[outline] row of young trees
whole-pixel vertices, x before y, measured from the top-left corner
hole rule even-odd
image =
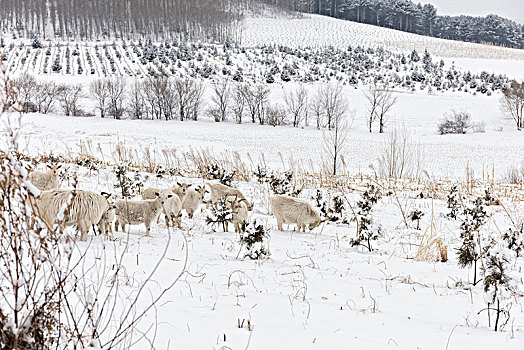
[[[200,39],[223,40],[232,33],[232,24],[239,19],[243,1],[231,0],[97,0],[0,0],[0,24],[2,31],[15,30],[21,35],[35,35],[45,37],[94,39],[107,38],[133,38],[147,36],[162,38],[182,37],[188,39]]]
[[[514,21],[495,15],[489,15],[485,17],[459,16],[438,16],[436,8],[430,4],[417,4],[409,0],[298,0],[294,1],[286,0],[263,0],[269,4],[273,4],[297,11],[319,14],[352,21],[386,27],[419,34],[449,39],[473,42],[483,42],[520,48],[524,48],[524,26]]]

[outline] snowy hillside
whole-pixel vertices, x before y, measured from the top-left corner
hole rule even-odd
[[[241,34],[242,45],[252,46],[273,44],[294,47],[321,47],[332,46],[338,48],[345,48],[349,46],[360,45],[366,47],[376,47],[381,46],[390,50],[396,50],[408,52],[414,49],[422,52],[426,49],[435,56],[451,58],[478,58],[524,60],[524,51],[494,46],[461,42],[435,38],[364,24],[322,16],[305,14],[302,18],[278,18],[253,17],[245,19]]]

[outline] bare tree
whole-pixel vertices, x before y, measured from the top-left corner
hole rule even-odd
[[[212,94],[211,99],[212,105],[209,110],[209,114],[213,117],[216,122],[225,121],[229,110],[230,99],[231,93],[231,89],[229,85],[229,80],[226,78],[220,80],[212,83]]]
[[[333,126],[329,129],[324,131],[323,136],[323,146],[324,152],[328,161],[328,165],[327,167],[332,174],[336,175],[340,167],[340,161],[346,151],[346,147],[349,129],[351,125],[349,124],[347,114],[344,110],[344,113],[340,113],[334,114],[331,121]]]
[[[265,110],[268,99],[270,93],[270,89],[266,86],[262,84],[260,84],[255,87],[254,92],[255,107],[257,117],[261,126],[265,124]]]
[[[60,91],[58,85],[54,82],[42,82],[37,85],[37,90],[36,94],[35,99],[38,109],[40,113],[46,114],[51,111],[58,97]]]
[[[367,104],[369,115],[367,119],[367,124],[370,134],[372,131],[372,126],[377,117],[377,111],[379,103],[380,95],[380,90],[377,89],[377,87],[374,87],[369,90],[365,91],[364,94]]]
[[[189,78],[176,78],[173,83],[173,88],[175,93],[178,110],[178,115],[180,122],[191,117],[191,108],[195,98],[195,91],[196,83],[193,79]]]
[[[241,125],[244,113],[246,105],[246,92],[249,88],[247,84],[237,83],[234,87],[232,93],[232,104],[231,109],[235,117],[237,123]]]
[[[343,90],[341,84],[337,82],[336,84],[327,84],[321,87],[319,91],[320,102],[323,110],[323,114],[326,119],[328,129],[331,129],[334,125],[333,123],[342,115],[346,113],[348,108],[346,99],[343,95]]]
[[[59,92],[58,99],[65,115],[68,116],[79,116],[84,114],[79,105],[79,101],[83,96],[83,90],[82,85],[78,84],[73,86],[63,85],[59,86]]]
[[[200,79],[193,79],[192,84],[191,91],[189,100],[188,117],[195,121],[197,120],[199,115],[200,115],[201,111],[204,107],[204,102],[203,98],[205,91],[204,82]]]
[[[514,80],[511,83],[509,87],[504,90],[504,95],[501,99],[501,104],[502,110],[513,118],[516,124],[518,130],[521,130],[524,125],[524,81],[520,83]]]
[[[123,105],[125,96],[124,91],[126,87],[126,84],[124,79],[120,77],[116,78],[111,78],[107,80],[107,87],[109,104],[108,105],[108,115],[112,116],[116,119],[120,119],[123,115],[124,111]]]
[[[27,73],[24,73],[13,81],[13,85],[17,93],[18,99],[22,106],[24,112],[32,112],[37,111],[37,107],[33,101],[35,100],[37,92],[37,81],[34,76]]]
[[[393,106],[397,103],[397,97],[393,96],[392,90],[385,89],[383,90],[378,90],[378,104],[376,109],[376,113],[379,124],[379,133],[383,133],[385,125],[387,121],[388,114]]]
[[[302,85],[297,89],[288,93],[290,94],[284,93],[284,99],[286,106],[287,111],[292,117],[294,127],[298,127],[303,119],[307,119],[308,103],[308,95],[306,89]]]
[[[109,100],[108,83],[106,79],[97,79],[90,84],[90,90],[91,94],[97,102],[97,108],[100,112],[101,118],[104,118],[108,108]]]
[[[145,84],[136,79],[135,79],[132,85],[130,93],[128,95],[127,102],[128,100],[127,107],[127,113],[130,119],[142,119],[146,113],[146,105],[143,91]]]
[[[322,95],[320,89],[319,89],[315,95],[310,108],[311,108],[311,112],[314,117],[316,122],[316,126],[319,131],[322,126],[323,126],[324,114],[324,105]]]
[[[382,178],[395,178],[397,179],[411,177],[418,178],[422,171],[422,151],[421,146],[414,143],[411,139],[408,131],[404,126],[394,128],[385,141],[383,147],[383,151],[378,160],[378,166],[373,168],[377,175]]]

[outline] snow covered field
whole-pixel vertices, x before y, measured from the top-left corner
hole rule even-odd
[[[115,232],[112,238],[90,235],[88,244],[80,243],[82,249],[89,248],[88,261],[111,265],[111,261],[100,260],[101,252],[124,254],[123,291],[132,295],[162,256],[160,268],[146,288],[154,297],[181,273],[187,251],[187,268],[181,279],[140,324],[136,334],[154,323],[159,328],[132,348],[148,349],[152,340],[156,349],[447,349],[524,349],[523,273],[524,257],[517,257],[511,264],[519,289],[503,332],[493,332],[493,313],[488,317],[483,283],[472,285],[473,268],[459,268],[456,250],[461,244],[461,221],[449,218],[445,194],[427,188],[423,193],[408,190],[384,193],[372,214],[383,235],[373,242],[374,252],[349,244],[357,231],[357,222],[323,224],[311,232],[277,231],[276,219],[269,213],[268,186],[252,179],[233,182],[255,205],[248,221],[259,220],[270,230],[269,259],[254,261],[243,257],[237,234],[212,228],[206,224],[207,211],[202,207],[192,220],[184,214],[182,221],[183,230],[168,230],[163,223],[152,225],[151,237],[144,237],[145,227],[133,225],[127,233]],[[118,146],[124,145],[140,162],[152,153],[158,165],[164,162],[162,154],[173,152],[180,157],[204,149],[218,158],[233,158],[237,155],[252,171],[263,161],[270,171],[304,170],[321,173],[326,160],[322,132],[311,125],[298,128],[227,122],[216,123],[203,116],[199,121],[119,120],[32,113],[23,115],[19,139],[23,152],[33,156],[89,154],[112,165],[94,170],[66,163],[66,175],[78,174],[80,189],[119,194],[114,173]],[[480,181],[494,173],[497,180],[502,180],[508,168],[524,164],[522,133],[501,112],[499,91],[490,96],[454,91],[428,93],[401,88],[393,92],[398,99],[390,114],[385,134],[367,132],[364,87],[343,86],[352,121],[344,157],[348,174],[373,174],[371,167],[383,153],[388,133],[403,128],[409,133],[413,151],[418,151],[425,180],[432,184],[445,179],[445,185],[466,181],[466,168]],[[436,39],[318,16],[305,16],[299,19],[247,18],[241,33],[242,45],[333,46],[343,48],[348,45],[381,46],[404,52],[428,48],[433,54],[472,72],[485,71],[506,74],[513,78],[524,78],[524,51]],[[98,62],[92,42],[80,47],[81,54],[71,61],[72,75],[78,73],[79,63],[87,70],[86,56],[91,56],[95,74],[85,71],[74,77],[62,73],[43,75],[45,55],[30,51],[23,62],[22,56],[10,56],[7,63],[18,74],[33,67],[33,72],[61,82],[86,84],[110,71],[112,56],[115,75],[147,75],[146,69],[130,49],[127,59],[120,46],[103,52]],[[499,237],[524,223],[522,202],[500,192],[502,204],[485,207],[490,215],[480,233]],[[436,125],[452,110],[469,112],[478,128],[486,132],[439,136]],[[169,188],[177,181],[201,185],[208,180],[141,173],[145,187]],[[449,260],[437,263],[436,258],[416,260],[417,253],[430,240],[439,239],[445,247]],[[283,103],[284,92],[296,87],[296,83],[271,84],[271,103]],[[342,195],[355,207],[369,182],[364,176],[359,184]],[[419,230],[403,216],[416,208],[423,213]],[[313,204],[317,186],[308,186],[299,197]],[[337,190],[322,188],[325,199],[342,194]],[[64,51],[53,46],[49,64]],[[312,97],[318,86],[318,82],[304,85]],[[83,99],[82,107],[93,113],[93,102]],[[465,195],[464,203],[471,208],[474,195]],[[149,297],[143,297],[137,308],[148,306]],[[343,215],[351,221],[353,211],[346,207]],[[71,188],[71,178],[62,182],[61,188]]]
[[[154,150],[159,154],[164,150],[175,150],[180,155],[192,149],[208,149],[217,156],[224,152],[238,152],[247,164],[248,153],[256,163],[262,154],[271,168],[285,171],[291,168],[290,164],[300,162],[308,169],[312,163],[316,172],[321,169],[324,158],[323,133],[312,126],[302,128],[261,126],[252,124],[248,121],[240,126],[232,122],[216,123],[206,118],[198,122],[117,120],[94,118],[80,118],[35,114],[29,114],[23,117],[24,127],[21,135],[28,140],[28,152],[32,154],[64,154],[80,152],[80,142],[90,141],[95,149],[100,143],[105,159],[111,159],[118,140],[141,154],[145,149]],[[421,153],[422,166],[432,177],[464,179],[467,165],[480,178],[483,172],[491,174],[494,167],[497,178],[504,176],[508,167],[520,165],[524,159],[519,153],[515,154],[514,150],[521,148],[524,142],[521,133],[516,130],[512,121],[504,117],[499,106],[499,96],[473,96],[465,93],[454,95],[450,94],[402,93],[398,92],[398,102],[391,113],[386,132],[401,128],[408,129],[412,141]],[[366,131],[366,107],[362,90],[347,88],[345,92],[354,115],[345,157],[350,173],[371,173],[369,166],[381,155],[387,135]],[[485,133],[474,133],[463,135],[437,135],[437,124],[453,110],[470,112],[474,123],[484,123]],[[272,101],[283,99],[283,89],[277,88],[272,91]]]
[[[249,219],[258,218],[271,229],[269,242],[270,258],[259,262],[243,259],[235,233],[218,231],[214,232],[205,223],[206,212],[198,212],[193,219],[183,218],[183,228],[188,241],[187,246],[180,231],[169,232],[163,224],[153,224],[151,237],[144,237],[144,226],[132,226],[128,234],[115,232],[113,240],[90,235],[93,260],[105,250],[108,257],[115,248],[119,253],[128,242],[124,256],[125,272],[122,278],[130,281],[120,288],[130,294],[146,277],[164,251],[170,233],[170,243],[159,270],[148,287],[153,296],[171,283],[181,270],[187,247],[189,256],[187,271],[180,282],[163,297],[159,307],[139,324],[142,331],[152,323],[158,326],[155,336],[155,348],[212,349],[265,349],[269,348],[346,349],[350,346],[361,349],[521,349],[524,344],[524,313],[519,305],[514,305],[511,311],[512,317],[503,333],[489,329],[487,313],[477,313],[486,306],[481,285],[471,286],[472,270],[458,268],[454,250],[459,244],[459,221],[446,218],[446,203],[440,200],[416,199],[408,192],[398,194],[404,210],[419,209],[425,214],[420,224],[421,229],[405,228],[395,196],[383,197],[373,214],[377,224],[382,226],[384,235],[373,243],[376,250],[370,254],[361,248],[350,247],[349,240],[355,236],[355,223],[345,224],[328,223],[309,233],[277,232],[275,218],[267,214],[267,201],[260,195],[266,186],[252,182],[236,184],[256,206]],[[100,172],[69,166],[69,174],[77,173],[83,190],[119,192],[111,187],[116,179],[110,168],[102,168]],[[439,238],[448,246],[449,262],[414,261],[422,237]],[[506,229],[510,224],[508,217],[500,206],[487,207],[492,216],[482,232],[488,233]],[[147,180],[146,186],[168,187],[177,180],[202,185],[202,179],[164,177]],[[300,196],[312,203],[313,188],[304,191]],[[359,192],[351,192],[345,197],[354,204],[360,197]],[[504,202],[510,212],[522,209],[522,205]],[[515,270],[522,271],[524,260],[520,258],[516,261]],[[138,309],[147,305],[149,297],[142,298]],[[133,348],[144,348],[148,342],[144,340]]]

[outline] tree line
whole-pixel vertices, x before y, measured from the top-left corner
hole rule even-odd
[[[519,48],[524,48],[524,26],[514,21],[495,15],[489,15],[485,17],[461,16],[438,16],[436,7],[430,4],[417,4],[409,0],[261,0],[268,4],[280,6],[291,10],[328,16],[352,21],[380,26],[423,35],[462,41],[493,44]]]
[[[13,31],[20,36],[36,36],[44,38],[74,39],[79,38],[85,40],[123,38],[134,38],[150,36],[159,40],[176,37],[192,40],[225,40],[232,32],[233,24],[240,19],[240,12],[244,2],[240,0],[92,0],[0,0],[0,26],[3,31]]]

